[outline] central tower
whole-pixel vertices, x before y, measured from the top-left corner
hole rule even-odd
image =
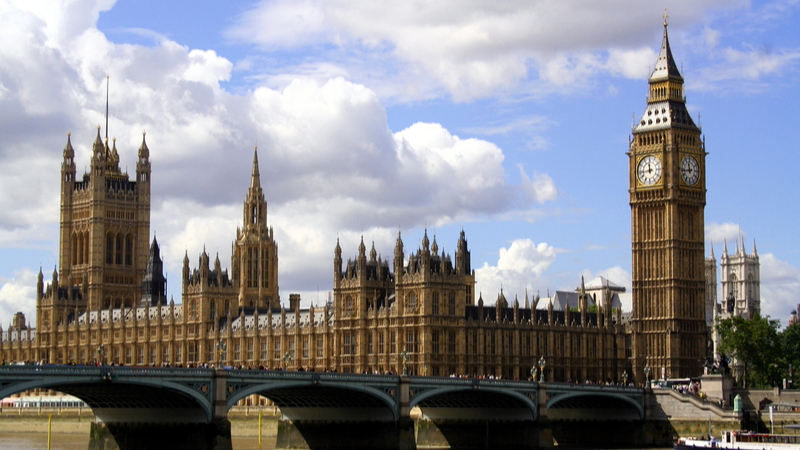
[[[267,225],[267,206],[261,185],[257,149],[254,154],[251,182],[243,208],[243,227],[237,230],[237,238],[233,245],[232,257],[233,279],[239,283],[238,301],[240,307],[280,308],[278,281],[278,265],[277,244],[274,239],[273,229]]]
[[[704,252],[704,209],[706,201],[705,150],[700,128],[695,125],[686,108],[683,79],[677,68],[670,49],[665,15],[663,40],[656,65],[649,79],[649,93],[646,110],[639,123],[635,125],[629,147],[629,186],[632,221],[632,276],[633,316],[632,356],[635,373],[644,380],[643,367],[648,364],[657,379],[662,373],[671,378],[699,375],[706,351]]]

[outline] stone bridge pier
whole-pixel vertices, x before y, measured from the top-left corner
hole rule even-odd
[[[152,402],[155,397],[161,405],[139,408],[114,408],[92,407],[96,420],[91,424],[89,450],[147,450],[156,449],[179,450],[232,450],[231,437],[231,426],[227,416],[226,392],[224,380],[227,376],[227,372],[221,370],[211,374],[208,385],[203,380],[191,386],[198,389],[211,408],[205,408],[204,402],[198,403],[177,393],[170,389],[160,389],[142,386],[132,386],[126,389],[115,388],[109,395],[114,396],[124,396],[134,403],[138,397],[140,402]]]

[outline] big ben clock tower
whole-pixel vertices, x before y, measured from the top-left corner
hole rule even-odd
[[[636,375],[644,379],[644,366],[648,364],[655,379],[663,374],[670,378],[694,376],[700,373],[706,350],[706,331],[704,307],[704,208],[706,201],[706,152],[699,127],[695,125],[686,108],[683,81],[670,50],[665,12],[663,39],[657,63],[649,79],[649,93],[646,110],[641,119],[634,127],[629,147],[629,177],[632,226],[632,283],[633,309],[632,361]]]

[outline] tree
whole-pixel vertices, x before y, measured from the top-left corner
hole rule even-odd
[[[786,363],[794,370],[800,369],[800,325],[798,324],[787,326],[781,334],[781,342],[784,358],[786,359]],[[793,374],[789,373],[785,373],[786,377],[791,380]]]
[[[736,377],[743,387],[767,387],[779,385],[786,362],[782,356],[782,340],[778,330],[780,324],[778,320],[773,320],[768,317],[762,318],[758,313],[750,319],[735,317],[719,320],[716,327],[720,337],[718,352],[730,356],[735,360],[734,365],[742,368]]]

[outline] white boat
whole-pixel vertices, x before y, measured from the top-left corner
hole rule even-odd
[[[717,440],[713,437],[710,439],[682,438],[675,442],[674,450],[711,449],[748,450],[800,450],[800,435],[780,435],[765,433],[755,433],[747,431],[725,431],[722,435],[722,440]]]

